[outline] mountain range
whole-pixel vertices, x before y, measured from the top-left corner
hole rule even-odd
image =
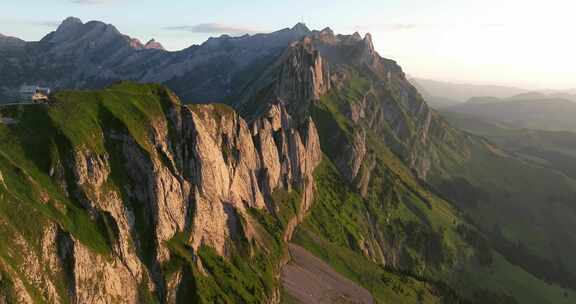
[[[374,48],[371,35],[337,35],[330,29],[310,30],[302,24],[272,33],[238,37],[221,36],[178,52],[144,47],[110,25],[70,18],[39,42],[0,39],[0,85],[8,96],[21,85],[33,83],[57,89],[46,105],[15,105],[0,107],[0,303],[520,303],[572,303],[576,297],[576,207],[576,179],[557,168],[530,161],[483,137],[457,128],[430,107],[395,61],[381,57]]]
[[[421,78],[411,78],[410,81],[421,93],[425,97],[432,107],[437,108],[442,108],[448,106],[455,105],[466,101],[472,98],[482,96],[487,96],[499,98],[507,98],[512,96],[529,92],[528,90],[521,88],[498,85],[485,85],[447,82]]]
[[[165,51],[159,43],[153,40],[144,45],[138,40],[122,34],[112,25],[97,21],[84,22],[72,17],[65,20],[58,28],[37,42],[25,42],[12,38],[3,38],[0,43],[0,93],[6,99],[16,100],[20,85],[38,85],[55,89],[66,88],[101,88],[120,80],[131,80],[141,82],[154,82],[167,84],[187,102],[222,102],[228,97],[236,95],[250,77],[247,73],[254,73],[273,61],[291,41],[297,40],[312,32],[303,24],[299,24],[290,29],[285,29],[270,34],[236,37],[224,35],[218,38],[212,38],[201,45],[194,45],[181,51],[173,52]]]
[[[443,112],[453,112],[471,115],[493,122],[507,125],[514,128],[538,129],[552,131],[576,131],[576,123],[573,118],[576,114],[576,99],[573,95],[567,94],[558,94],[526,93],[502,99],[493,97],[478,97],[472,98],[466,102],[442,108]]]
[[[412,77],[409,80],[419,91],[425,98],[430,106],[436,109],[442,110],[445,108],[470,101],[475,102],[480,102],[504,100],[523,99],[541,100],[548,99],[563,99],[576,101],[576,97],[575,90],[531,90],[509,86],[495,85],[484,85],[460,83],[455,83]]]

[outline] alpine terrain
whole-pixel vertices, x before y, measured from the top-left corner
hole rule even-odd
[[[54,89],[47,104],[3,106],[0,114],[0,303],[574,303],[576,299],[576,175],[533,161],[489,139],[456,128],[428,105],[397,63],[376,53],[371,35],[339,35],[330,29],[310,30],[303,24],[268,34],[212,38],[204,43],[176,52],[165,51],[156,40],[143,44],[119,32],[111,25],[70,18],[37,43],[0,37],[0,86],[7,102],[22,85],[37,84]]]

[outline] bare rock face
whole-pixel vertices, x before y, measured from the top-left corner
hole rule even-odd
[[[329,65],[320,55],[319,51],[314,48],[310,37],[306,37],[300,41],[293,42],[276,61],[272,66],[267,69],[243,97],[239,105],[241,107],[246,107],[256,100],[261,99],[267,101],[274,101],[285,106],[288,112],[300,123],[305,119],[312,103],[317,101],[330,90],[331,86]]]
[[[353,140],[348,150],[345,154],[349,158],[344,159],[345,163],[340,164],[341,170],[348,179],[348,180],[352,181],[357,177],[358,173],[366,155],[366,135],[363,129],[361,129],[353,134]]]
[[[312,101],[319,100],[330,88],[330,73],[319,52],[312,47],[312,41],[308,36],[300,42],[296,42],[292,44],[280,59],[283,63],[280,68],[277,86],[275,90],[278,99],[288,101]]]
[[[351,36],[335,35],[328,29],[309,36],[310,43],[330,64],[331,72],[330,77],[331,87],[337,92],[342,90],[355,92],[355,96],[348,96],[340,102],[343,111],[355,125],[382,137],[384,143],[405,160],[416,172],[420,178],[426,178],[434,159],[429,156],[431,127],[435,119],[432,111],[417,91],[408,81],[400,66],[394,61],[383,58],[376,52],[370,33],[363,38],[357,33]],[[363,131],[355,131],[342,148],[344,152],[338,163],[340,172],[352,181],[357,175],[365,153],[363,147]],[[364,175],[362,179],[369,179],[369,173]],[[354,82],[355,88],[350,87]]]
[[[7,187],[5,183],[3,175],[1,171],[0,172],[0,186],[4,187],[6,189]]]
[[[278,80],[274,93],[279,100],[289,105],[289,109],[294,113],[298,113],[309,107],[310,102],[319,100],[330,88],[330,73],[327,64],[320,55],[318,51],[314,49],[310,38],[306,37],[300,42],[293,43],[285,52],[279,61],[283,63],[279,68]]]
[[[73,246],[74,262],[74,269],[76,300],[79,303],[99,303],[104,304],[113,302],[121,298],[123,303],[139,303],[138,294],[138,282],[141,278],[130,272],[128,268],[123,264],[121,258],[115,257],[110,260],[100,255],[96,254],[81,244],[75,242]]]
[[[301,136],[294,122],[282,105],[272,105],[266,114],[253,122],[251,127],[230,109],[215,109],[214,105],[195,106],[191,113],[194,122],[192,135],[197,148],[195,158],[197,162],[193,167],[200,171],[198,198],[204,202],[202,209],[197,211],[194,221],[195,228],[194,247],[207,244],[217,249],[218,253],[225,254],[226,240],[232,232],[226,225],[234,215],[226,211],[226,206],[230,205],[243,214],[246,207],[273,210],[276,206],[271,205],[268,199],[277,188],[291,189],[295,185],[309,187],[313,178],[312,174],[321,157],[318,135],[314,123],[310,120]],[[311,194],[309,194],[304,205],[310,205]]]
[[[52,164],[51,176],[85,208],[93,221],[104,223],[111,233],[111,247],[107,253],[98,252],[62,229],[58,223],[51,222],[43,232],[39,250],[20,236],[15,249],[28,257],[21,269],[12,269],[0,261],[0,273],[23,273],[23,276],[13,275],[12,292],[23,303],[33,303],[29,285],[42,291],[41,297],[52,303],[141,303],[141,291],[145,289],[158,296],[166,303],[175,303],[176,291],[184,281],[182,272],[165,277],[162,266],[171,259],[168,244],[176,235],[190,232],[186,242],[194,251],[205,245],[211,247],[220,255],[226,257],[234,243],[230,240],[241,235],[259,240],[258,231],[252,228],[249,219],[241,229],[231,223],[240,221],[239,217],[248,218],[247,207],[276,213],[281,202],[272,202],[272,193],[279,189],[290,191],[295,188],[302,190],[302,211],[290,223],[285,236],[287,240],[311,205],[314,191],[313,171],[321,160],[320,142],[314,122],[309,118],[299,125],[282,104],[271,105],[266,113],[249,124],[231,109],[220,105],[205,105],[183,106],[174,100],[167,107],[165,114],[151,123],[146,144],[126,132],[115,129],[102,129],[106,141],[115,146],[115,151],[108,150],[97,152],[86,147],[77,147],[62,164]],[[118,183],[118,171],[124,172],[122,183]],[[0,171],[0,187],[4,187],[4,180]],[[65,168],[72,174],[66,178]]]

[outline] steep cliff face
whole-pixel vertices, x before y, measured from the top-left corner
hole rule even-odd
[[[34,115],[46,118],[45,125],[28,125],[22,120],[12,129],[1,124],[2,139],[9,140],[50,127],[44,139],[34,137],[12,149],[2,148],[1,172],[7,170],[21,177],[9,176],[11,184],[5,187],[3,174],[0,184],[2,210],[12,204],[32,206],[40,220],[31,235],[2,212],[3,236],[13,236],[0,245],[1,295],[25,304],[42,300],[52,303],[140,303],[149,298],[165,303],[176,302],[182,289],[197,292],[191,282],[189,268],[174,265],[175,254],[189,256],[190,265],[196,273],[196,285],[203,281],[202,276],[213,277],[213,265],[197,255],[205,248],[212,248],[217,255],[230,258],[243,251],[244,246],[251,248],[247,258],[267,249],[265,241],[272,237],[253,217],[263,212],[273,217],[284,209],[287,202],[272,198],[277,191],[301,192],[300,212],[287,220],[298,221],[311,203],[314,184],[313,171],[322,158],[315,123],[309,120],[297,125],[282,105],[272,105],[263,116],[249,124],[231,109],[220,105],[182,106],[172,93],[161,87],[122,84],[100,92],[58,94],[55,108],[38,110]],[[40,165],[20,162],[15,151],[33,151],[36,139],[48,144],[40,147],[45,158]],[[69,226],[81,218],[94,235],[89,238]],[[33,191],[29,197],[21,198],[12,190],[17,180]],[[281,237],[290,238],[292,222]],[[94,124],[81,126],[80,120],[88,118]],[[268,290],[262,297],[271,299],[275,292]],[[75,117],[62,115],[73,109]]]
[[[408,82],[400,66],[391,60],[383,58],[375,51],[370,33],[362,39],[358,35],[346,36],[333,36],[329,31],[315,37],[314,45],[327,60],[335,66],[332,80],[336,89],[327,99],[331,99],[342,113],[356,125],[371,131],[378,136],[399,155],[406,156],[406,160],[413,166],[421,177],[425,177],[428,169],[422,164],[426,162],[427,154],[419,147],[428,145],[427,139],[432,117],[432,112],[415,88]],[[361,152],[354,158],[360,160],[364,157]],[[352,143],[358,143],[359,139],[354,139]],[[357,175],[353,174],[350,178],[354,179]],[[361,136],[357,133],[355,137]]]
[[[293,42],[276,61],[276,62],[267,69],[249,86],[245,90],[239,102],[232,104],[247,116],[256,115],[266,108],[268,103],[273,102],[285,105],[288,111],[298,119],[304,119],[309,116],[309,110],[313,102],[317,102],[331,89],[330,72],[328,64],[313,46],[311,37],[306,37],[300,41]]]

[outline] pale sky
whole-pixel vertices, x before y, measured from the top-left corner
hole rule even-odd
[[[268,32],[291,26],[303,19],[311,29],[321,29],[329,25],[336,33],[371,32],[377,49],[384,57],[396,60],[412,76],[459,82],[514,85],[531,89],[559,89],[576,88],[576,11],[576,1],[564,0],[533,1],[529,0],[484,0],[480,1],[460,0],[349,0],[235,1],[213,0],[207,1],[171,0],[0,0],[0,33],[31,41],[37,40],[55,28],[60,21],[68,16],[76,16],[84,21],[98,20],[113,24],[123,33],[144,41],[154,37],[170,50],[182,49],[192,44],[201,43],[211,36],[218,36],[224,33],[237,34],[259,32]]]

